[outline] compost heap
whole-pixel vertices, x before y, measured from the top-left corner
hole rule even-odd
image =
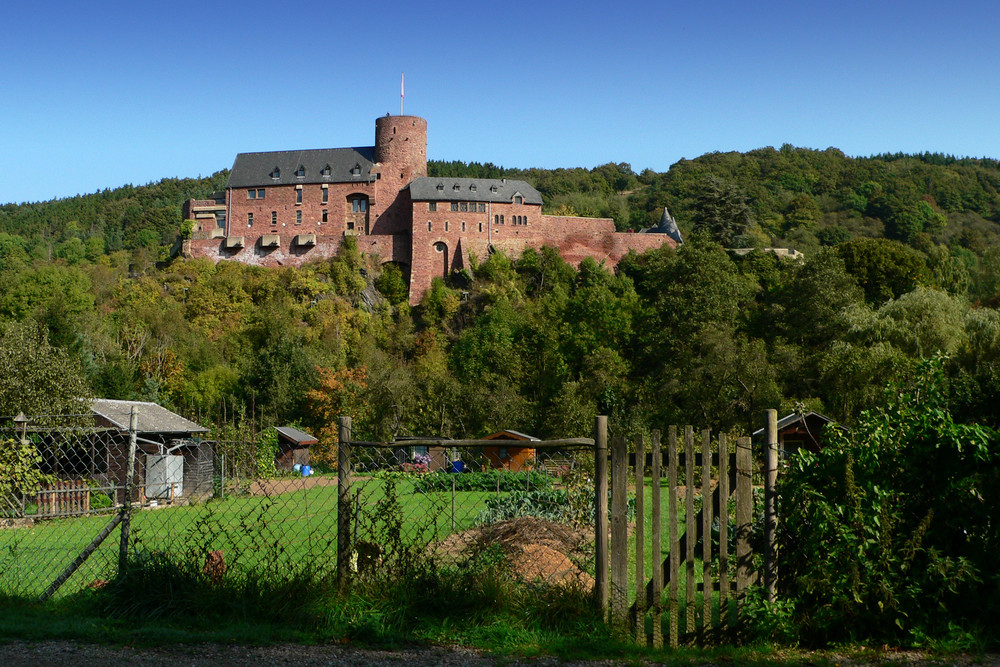
[[[444,540],[431,545],[433,557],[455,561],[476,556],[492,546],[499,546],[513,574],[523,580],[531,582],[539,581],[553,585],[580,586],[589,591],[594,585],[593,577],[585,572],[570,559],[571,555],[581,557],[586,553],[590,540],[586,534],[569,526],[533,517],[522,517],[473,528],[469,530],[453,534]]]

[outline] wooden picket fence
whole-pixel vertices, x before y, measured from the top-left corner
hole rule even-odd
[[[738,438],[731,453],[732,438],[719,434],[717,452],[713,454],[711,431],[701,431],[698,446],[692,426],[683,427],[683,442],[678,444],[678,427],[670,426],[664,452],[658,431],[654,431],[648,452],[643,438],[637,438],[630,452],[624,437],[612,440],[610,452],[611,507],[609,527],[607,507],[597,509],[597,595],[612,625],[627,627],[637,643],[661,647],[664,643],[664,627],[669,645],[729,643],[739,640],[743,604],[748,586],[763,583],[767,599],[774,599],[776,575],[774,544],[775,515],[774,494],[777,467],[775,419],[769,413],[764,475],[765,497],[763,569],[755,569],[750,535],[753,523],[753,460],[750,438]],[[607,502],[607,449],[606,423],[599,418],[595,431],[596,455],[595,494],[598,505]],[[630,469],[634,471],[635,516],[632,537],[632,569],[629,573],[630,558],[628,502]],[[663,517],[661,483],[666,480],[667,512]],[[667,557],[663,558],[663,523],[667,523]],[[735,500],[735,516],[730,516],[730,498]],[[649,508],[643,490],[649,480]],[[717,533],[717,546],[713,546],[713,525]],[[730,552],[730,535],[735,545],[735,554]],[[695,472],[700,468],[702,478],[696,482]],[[653,559],[647,567],[647,548]],[[647,517],[651,534],[646,536]]]
[[[52,483],[44,486],[36,493],[37,516],[72,516],[90,513],[90,489],[86,480],[57,480]]]

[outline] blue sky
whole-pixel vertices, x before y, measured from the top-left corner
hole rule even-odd
[[[399,2],[357,3],[325,2],[49,2],[0,4],[0,203],[44,200],[173,177],[194,177],[230,167],[237,152],[372,145],[375,116],[399,112],[399,77],[406,72],[405,111],[429,120],[429,158],[487,162],[513,167],[592,167],[612,161],[665,172],[679,158],[786,143],[820,149],[835,146],[850,155],[929,151],[1000,158],[1000,39],[1000,4],[984,2],[621,2]]]

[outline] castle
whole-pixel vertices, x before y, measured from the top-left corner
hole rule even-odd
[[[515,258],[528,247],[554,246],[569,263],[577,264],[588,256],[614,267],[629,250],[640,252],[667,244],[675,247],[682,238],[666,212],[660,226],[641,233],[617,233],[612,219],[543,215],[540,192],[522,180],[427,177],[427,120],[411,115],[385,116],[375,120],[375,146],[369,147],[247,153],[237,155],[224,192],[209,200],[188,200],[183,206],[183,217],[194,221],[194,227],[180,249],[184,256],[234,260],[262,266],[296,265],[335,255],[346,236],[355,236],[360,250],[398,264],[409,281],[410,304],[418,303],[434,278],[468,266],[471,255],[483,259],[491,252],[502,251]]]

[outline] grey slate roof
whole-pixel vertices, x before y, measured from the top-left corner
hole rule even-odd
[[[178,415],[155,403],[150,402],[104,399],[93,399],[91,403],[91,411],[96,415],[102,417],[116,427],[123,429],[129,429],[131,407],[135,405],[138,409],[138,432],[145,433],[183,434],[208,432],[208,429]]]
[[[272,185],[360,182],[368,182],[371,178],[370,172],[374,162],[374,147],[349,148],[243,153],[237,155],[227,183],[228,188],[266,187]],[[295,172],[300,167],[306,168],[304,177],[296,177]],[[274,180],[271,176],[276,166],[279,170],[279,178]],[[360,167],[360,173],[356,175],[350,172],[356,165]],[[326,176],[321,173],[329,165],[330,175]]]
[[[289,426],[284,427],[274,427],[281,437],[298,445],[308,445],[318,443],[318,439],[307,433]]]
[[[668,209],[665,206],[660,221],[656,227],[647,228],[640,231],[643,233],[651,233],[666,234],[679,244],[683,244],[683,239],[678,226],[675,220],[669,213]]]
[[[412,201],[455,201],[511,203],[515,194],[522,194],[525,204],[542,205],[542,196],[538,191],[526,182],[522,180],[437,177],[420,177],[411,182],[409,186]]]

